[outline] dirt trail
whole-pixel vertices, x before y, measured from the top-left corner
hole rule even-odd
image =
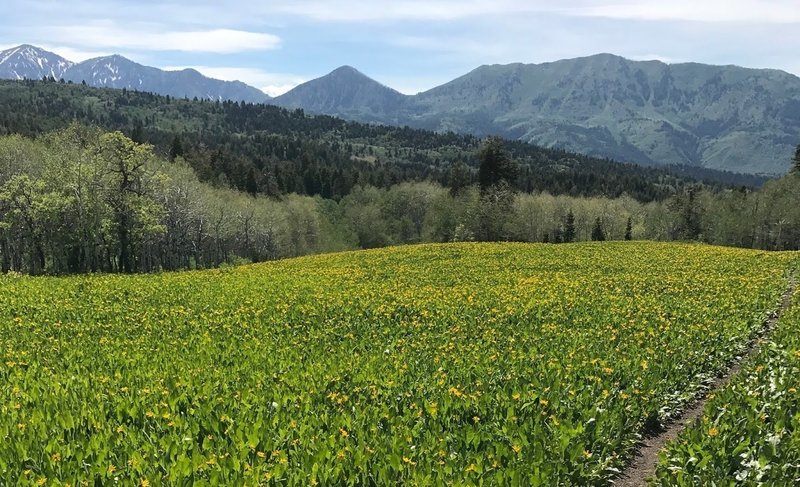
[[[648,480],[654,476],[658,460],[658,455],[666,443],[674,439],[686,428],[702,416],[706,404],[710,396],[721,389],[735,376],[740,372],[742,365],[747,359],[756,354],[769,334],[776,325],[782,313],[789,307],[796,283],[795,276],[791,274],[788,286],[782,297],[781,305],[769,318],[745,351],[737,361],[711,384],[705,392],[686,407],[682,414],[654,436],[644,438],[632,461],[628,466],[614,482],[614,487],[633,487],[646,486]]]

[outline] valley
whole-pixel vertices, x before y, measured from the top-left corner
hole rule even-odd
[[[344,486],[597,487],[800,486],[800,67],[797,0],[746,1],[544,0],[299,0],[292,2],[101,0],[64,2],[7,0],[0,37],[0,487]]]

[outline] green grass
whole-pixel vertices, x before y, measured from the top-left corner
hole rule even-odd
[[[691,245],[646,243],[606,243],[563,245],[490,244],[428,245],[318,256],[222,270],[138,276],[91,276],[60,278],[1,277],[0,286],[0,485],[63,484],[188,485],[388,485],[606,485],[627,460],[646,423],[673,413],[742,348],[784,290],[791,255]]]
[[[714,396],[707,405],[700,421],[683,432],[677,440],[668,445],[662,453],[654,485],[797,485],[800,481],[800,366],[800,293],[795,293],[791,309],[781,318],[777,328],[753,359],[748,361],[741,374],[736,376],[730,384]]]

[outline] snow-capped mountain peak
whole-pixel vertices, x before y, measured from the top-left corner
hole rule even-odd
[[[62,77],[67,70],[75,64],[56,54],[31,45],[25,44],[0,52],[0,78],[17,79],[40,79],[46,76],[58,79]]]
[[[0,52],[0,79],[40,79],[51,76],[56,79],[63,79],[77,83],[84,82],[90,86],[144,91],[176,97],[203,98],[214,100],[230,100],[262,103],[271,98],[259,90],[243,83],[217,80],[205,77],[195,70],[167,71],[139,64],[119,55],[112,55],[91,59],[75,64],[55,54],[34,46],[22,45],[17,47]]]

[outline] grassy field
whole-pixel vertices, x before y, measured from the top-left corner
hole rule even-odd
[[[222,270],[139,276],[91,276],[60,278],[0,277],[0,485],[87,485],[96,483],[134,485],[384,485],[400,482],[410,485],[605,485],[624,466],[642,431],[673,413],[742,348],[770,311],[778,307],[794,255],[678,244],[605,243],[564,245],[476,244],[429,245],[317,256]]]
[[[655,483],[662,485],[800,485],[800,366],[800,292],[796,292],[790,309],[782,318],[780,325],[738,376],[726,387],[717,393],[706,406],[702,419],[688,429],[662,453]]]

